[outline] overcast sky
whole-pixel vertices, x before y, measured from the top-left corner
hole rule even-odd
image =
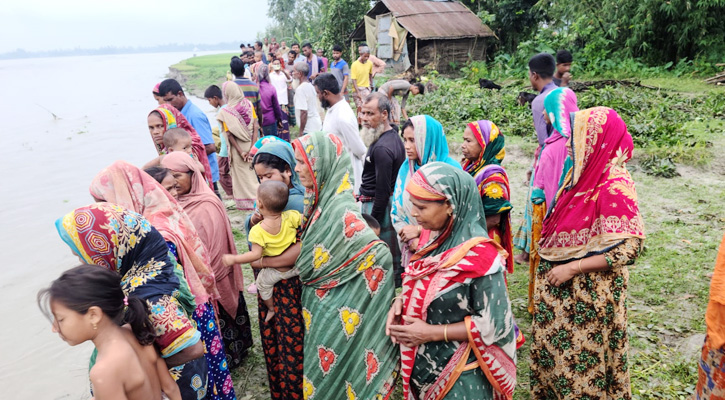
[[[151,46],[170,43],[214,43],[245,40],[250,41],[270,23],[266,14],[267,0],[122,0],[118,1],[100,0],[3,0],[0,9],[0,53],[22,48],[28,51],[81,48],[96,48],[106,46]]]

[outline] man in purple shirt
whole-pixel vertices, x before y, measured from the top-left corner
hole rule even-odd
[[[553,80],[553,76],[556,69],[556,63],[554,57],[547,53],[541,53],[532,57],[529,62],[529,78],[532,85],[539,93],[533,101],[531,107],[533,116],[533,120],[538,142],[542,148],[546,140],[552,132],[553,128],[551,124],[547,123],[544,117],[544,99],[549,92],[557,87]]]

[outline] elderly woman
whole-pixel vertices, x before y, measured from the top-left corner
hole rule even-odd
[[[639,212],[634,183],[625,165],[632,154],[633,142],[624,122],[613,109],[598,107],[577,112],[574,117],[571,137],[566,144],[573,163],[543,223],[539,252],[541,260],[536,272],[531,354],[531,381],[532,399],[576,399],[589,398],[624,399],[631,398],[629,371],[626,299],[629,272],[627,268],[639,255],[645,235],[642,217]]]
[[[257,117],[254,111],[254,107],[250,101],[246,99],[238,84],[228,80],[222,86],[222,93],[227,102],[227,106],[217,113],[217,119],[223,128],[221,134],[228,135],[230,171],[232,177],[233,195],[237,208],[241,210],[253,210],[258,183],[252,170],[249,158],[249,152],[252,145],[256,140],[256,135],[254,122]]]
[[[206,398],[219,399],[235,399],[234,389],[225,354],[222,350],[222,338],[216,322],[216,313],[213,306],[219,295],[207,252],[188,216],[166,190],[150,176],[138,168],[123,161],[118,161],[99,173],[90,185],[90,193],[96,201],[113,203],[143,215],[163,236],[174,260],[183,267],[184,275],[195,298],[196,307],[192,317],[199,327],[205,347],[205,353],[209,374],[209,389]]]
[[[420,167],[434,161],[443,162],[460,169],[460,164],[449,156],[449,149],[441,123],[428,115],[420,115],[411,117],[403,126],[401,135],[403,139],[407,158],[400,167],[395,185],[391,207],[391,219],[394,227],[399,237],[399,243],[402,255],[401,265],[407,265],[412,255],[418,248],[422,232],[422,228],[411,215],[412,206],[405,188],[409,180]]]
[[[218,303],[220,329],[223,337],[229,369],[233,369],[240,366],[252,344],[251,326],[245,300],[241,292],[244,286],[242,272],[238,265],[233,268],[226,268],[221,261],[223,254],[237,254],[231,225],[225,207],[213,191],[207,186],[195,160],[182,152],[175,152],[166,156],[162,161],[162,166],[170,170],[176,180],[177,201],[188,215],[208,253],[220,296]]]
[[[295,168],[305,189],[305,221],[301,239],[302,247],[296,265],[299,269],[302,283],[302,310],[305,326],[304,351],[304,375],[303,392],[306,398],[332,399],[343,398],[367,399],[388,398],[392,391],[398,359],[397,349],[391,341],[386,340],[384,332],[385,315],[394,293],[392,258],[388,247],[378,239],[362,218],[353,196],[351,160],[340,140],[336,135],[317,132],[302,137],[293,142],[297,164]]]
[[[204,358],[204,348],[200,338],[200,332],[194,326],[191,320],[195,307],[194,300],[181,270],[171,257],[163,237],[143,216],[118,206],[105,203],[100,203],[76,209],[56,221],[56,227],[62,239],[84,263],[93,264],[119,273],[122,278],[122,288],[126,296],[134,295],[145,300],[150,308],[150,317],[156,332],[155,343],[178,385],[183,399],[188,400],[202,398],[207,392],[207,364]],[[192,385],[195,375],[200,378],[197,385]],[[91,362],[95,362],[95,352]]]
[[[511,398],[516,381],[514,323],[504,279],[504,261],[507,253],[487,236],[483,209],[475,183],[466,172],[444,163],[434,162],[421,167],[410,180],[406,189],[410,196],[413,216],[423,228],[437,233],[414,254],[405,271],[402,296],[395,299],[388,314],[386,332],[394,343],[400,343],[404,398],[413,399],[473,398],[479,399]]]

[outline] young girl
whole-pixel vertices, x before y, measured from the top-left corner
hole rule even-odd
[[[92,388],[96,400],[113,399],[143,400],[150,399],[162,400],[162,392],[172,400],[181,400],[179,389],[169,373],[166,365],[151,344],[155,336],[144,301],[136,297],[126,298],[121,288],[121,279],[118,274],[96,265],[81,265],[65,272],[47,288],[38,294],[39,307],[53,320],[52,330],[73,347],[88,340],[93,340],[98,353],[90,372]]]
[[[273,257],[281,254],[291,245],[296,242],[297,230],[301,223],[301,214],[295,210],[284,211],[289,197],[289,188],[282,182],[269,180],[261,183],[257,191],[257,206],[263,217],[262,221],[251,228],[249,232],[249,240],[252,244],[250,251],[242,255],[227,254],[223,256],[222,263],[228,267],[232,267],[236,264],[250,263],[261,259],[265,256]],[[274,285],[278,282],[299,275],[297,268],[262,268],[257,277],[256,283],[258,292],[268,311],[264,322],[269,322],[274,316],[273,291]]]

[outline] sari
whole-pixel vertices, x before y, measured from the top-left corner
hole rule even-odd
[[[409,200],[409,196],[405,189],[407,182],[420,167],[430,162],[439,161],[460,168],[460,164],[449,156],[449,149],[442,126],[439,121],[427,115],[418,115],[410,118],[414,128],[415,146],[419,158],[418,162],[411,162],[407,157],[403,162],[398,173],[394,188],[393,199],[391,203],[391,218],[394,229],[398,235],[404,226],[417,224],[411,213],[412,205]],[[410,249],[407,243],[398,238],[402,257],[401,262],[403,266],[407,265],[415,249]]]
[[[234,369],[240,365],[252,343],[251,327],[245,300],[240,293],[244,287],[242,272],[239,266],[228,268],[222,264],[223,254],[237,254],[232,228],[224,206],[217,196],[207,186],[196,162],[185,153],[175,152],[162,159],[162,166],[170,170],[183,173],[192,172],[191,189],[188,194],[179,196],[178,202],[190,218],[201,240],[208,252],[217,287],[220,297],[218,301],[219,305],[220,326],[229,363],[229,368]]]
[[[378,239],[362,218],[353,195],[353,186],[349,178],[353,172],[350,159],[340,139],[336,135],[317,132],[303,136],[293,142],[294,148],[302,154],[305,165],[314,178],[313,188],[306,190],[301,252],[296,264],[299,269],[302,283],[302,311],[305,325],[303,394],[305,398],[330,399],[349,398],[370,399],[377,398],[388,399],[392,392],[398,365],[398,355],[396,347],[385,334],[386,315],[394,293],[392,257],[388,247]]]
[[[493,122],[486,120],[482,120],[466,125],[472,132],[482,150],[476,161],[464,160],[462,167],[464,171],[475,177],[484,166],[493,164],[500,165],[505,156],[505,137],[501,134],[499,129]]]
[[[542,237],[538,250],[541,260],[536,270],[531,355],[531,380],[532,398],[580,399],[585,397],[610,399],[631,398],[631,391],[628,364],[627,305],[628,267],[638,256],[645,236],[643,220],[639,212],[635,185],[625,166],[633,151],[633,142],[624,122],[613,109],[597,107],[575,113],[571,136],[567,143],[571,150],[573,166],[567,173],[543,222]],[[585,258],[602,254],[610,268],[600,271],[579,274],[557,287],[548,282],[545,275],[557,265]]]
[[[162,236],[143,216],[113,204],[99,203],[78,208],[56,221],[55,225],[61,238],[83,262],[99,266],[118,273],[121,277],[122,290],[126,296],[135,296],[145,300],[150,312],[149,316],[156,333],[155,343],[163,358],[167,358],[199,342],[201,335],[190,319],[196,306],[180,267],[170,257],[168,248]],[[207,392],[207,374],[205,365],[198,366],[193,360],[175,368],[181,373],[171,373],[185,399],[195,398]],[[194,390],[182,384],[198,373],[202,383]],[[95,363],[96,351],[91,357],[91,364]]]
[[[401,344],[401,355],[404,398],[408,400],[439,400],[445,398],[463,398],[474,393],[478,399],[511,399],[516,381],[516,338],[512,313],[505,284],[503,260],[507,257],[506,251],[487,236],[484,212],[474,180],[465,172],[447,164],[436,162],[421,167],[411,179],[406,188],[412,198],[429,201],[448,201],[454,210],[442,231],[433,236],[412,258],[403,277],[403,315],[424,320],[429,324],[436,325],[464,322],[468,333],[468,341],[431,342],[411,348]]]
[[[250,163],[245,160],[242,154],[249,151],[254,137],[254,121],[256,117],[252,103],[244,97],[244,94],[235,82],[227,81],[222,86],[223,97],[227,102],[227,106],[220,111],[216,117],[229,141],[229,153],[230,171],[232,176],[233,196],[238,210],[253,210],[258,185],[255,174]]]
[[[710,288],[710,297],[705,317],[707,329],[707,333],[702,350],[701,358],[698,364],[698,381],[696,387],[696,400],[725,400],[725,235],[720,246]]]
[[[213,304],[219,297],[213,272],[209,267],[210,263],[206,249],[200,239],[190,219],[172,196],[153,178],[138,168],[123,161],[118,161],[99,173],[91,183],[90,193],[97,200],[116,204],[143,215],[162,235],[175,259],[182,265],[185,277],[195,298],[196,308],[192,316],[197,325],[205,328],[200,330],[206,350],[205,355],[209,373],[209,390],[207,394],[212,399],[230,400],[235,398],[234,390],[225,355],[222,349],[222,341]]]
[[[205,147],[200,137],[196,131],[184,116],[174,107],[169,104],[161,104],[149,114],[156,112],[160,115],[165,127],[165,131],[174,128],[181,128],[188,132],[192,139],[192,150],[197,160],[201,163],[204,168],[204,179],[213,191],[213,185],[211,171]],[[159,155],[163,155],[168,154],[166,148],[162,145],[156,145],[156,149]]]

